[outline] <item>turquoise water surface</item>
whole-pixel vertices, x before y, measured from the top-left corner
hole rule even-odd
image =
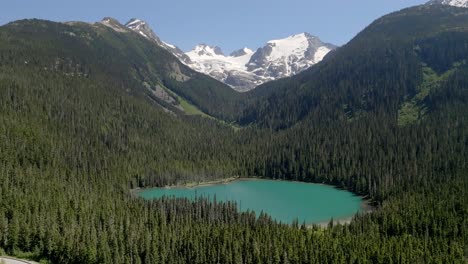
[[[213,199],[215,196],[217,201],[235,201],[241,211],[251,210],[256,212],[258,216],[262,210],[277,220],[286,223],[291,223],[297,218],[300,224],[304,222],[307,224],[318,223],[328,221],[332,218],[339,219],[350,217],[357,213],[360,209],[363,202],[361,198],[347,191],[336,189],[330,186],[324,185],[306,183],[283,181],[252,179],[254,180],[239,180],[224,184],[220,184],[190,188],[159,188],[143,190],[137,194],[146,199],[156,199],[164,196],[193,199],[201,196]]]

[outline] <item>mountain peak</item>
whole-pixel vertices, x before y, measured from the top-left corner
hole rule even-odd
[[[165,42],[160,39],[154,32],[151,28],[148,23],[143,20],[136,18],[131,18],[125,25],[126,28],[128,28],[144,37],[155,42],[160,46],[167,50],[180,59],[184,64],[192,63],[189,57],[181,50],[177,47],[171,44]]]
[[[147,23],[143,20],[135,18],[131,18],[125,25],[125,26],[135,31],[150,31],[154,33]]]
[[[264,47],[264,56],[269,60],[275,61],[278,60],[283,60],[288,58],[292,55],[299,57],[303,57],[304,55],[311,47],[315,49],[321,46],[325,46],[325,44],[321,42],[319,38],[312,35],[308,33],[300,33],[281,39],[272,40],[267,42],[267,46]]]
[[[297,34],[289,36],[285,38],[272,40],[268,41],[267,44],[278,44],[282,42],[289,41],[299,41],[307,39],[307,37],[305,33],[299,33],[301,34]]]
[[[127,32],[127,31],[126,27],[121,24],[118,20],[111,17],[105,17],[99,22],[102,24],[116,31],[121,32]]]
[[[274,47],[278,46],[282,46],[285,48],[298,48],[301,46],[305,47],[306,46],[312,44],[312,45],[316,45],[325,44],[318,37],[306,32],[302,32],[304,33],[295,34],[285,38],[272,40],[268,41],[267,44]]]
[[[219,46],[211,46],[204,43],[202,43],[198,45],[190,52],[193,52],[199,55],[200,56],[206,55],[207,56],[213,56],[217,55],[224,56],[224,54]]]
[[[241,49],[234,51],[229,55],[233,57],[238,57],[243,56],[249,54],[253,54],[254,52],[254,51],[246,47],[242,48],[244,49]]]
[[[146,23],[146,22],[142,20],[135,18],[133,18],[129,20],[126,24],[127,27],[129,27],[133,25],[147,24]]]
[[[437,4],[454,6],[457,7],[461,7],[468,8],[468,0],[432,0],[427,3],[429,5],[433,5]]]
[[[337,47],[327,43],[323,43],[319,38],[308,33],[304,32],[284,38],[270,41],[263,47],[256,50],[255,52],[247,48],[240,49],[233,52],[228,56],[224,55],[219,47],[215,47],[204,44],[199,44],[192,51],[185,53],[192,61],[188,66],[195,70],[209,75],[229,85],[239,91],[244,91],[252,89],[261,84],[273,80],[294,75],[321,61],[328,52]]]
[[[121,25],[119,21],[117,19],[110,17],[105,17],[100,21],[103,23],[108,23]]]
[[[134,18],[133,18],[125,24],[125,28],[126,27],[138,33],[144,37],[148,39],[154,40],[159,43],[160,45],[161,41],[158,37],[145,21],[140,19]]]

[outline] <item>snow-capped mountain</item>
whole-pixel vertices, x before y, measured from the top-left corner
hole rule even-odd
[[[272,80],[280,78],[294,75],[321,61],[327,53],[336,47],[334,45],[323,43],[319,38],[306,33],[302,33],[282,39],[269,41],[263,48],[258,49],[252,57],[247,66],[249,72],[252,72],[268,80]]]
[[[223,53],[219,47],[212,47],[205,44],[199,44],[191,51],[186,53],[193,63],[187,65],[193,69],[209,75],[225,83],[238,90],[246,90],[262,83],[264,79],[248,71],[247,66],[254,52],[247,48],[236,51],[227,56]]]
[[[219,47],[211,46],[204,44],[197,45],[193,50],[185,53],[177,47],[161,40],[148,25],[145,21],[138,19],[131,19],[125,26],[146,38],[154,41],[159,45],[172,53],[188,66],[197,71],[211,76],[216,79],[229,85],[236,90],[241,91],[245,91],[250,90],[263,83],[273,80],[294,75],[321,61],[328,52],[336,48],[334,45],[322,42],[319,38],[306,33],[297,34],[283,39],[269,41],[265,46],[254,51],[248,48],[244,48],[233,52],[229,55],[225,55]]]
[[[177,47],[161,40],[148,25],[145,21],[138,19],[134,18],[125,24],[126,27],[138,33],[144,37],[151,40],[155,41],[159,45],[171,52],[183,62],[186,64],[190,64],[192,63],[189,57],[181,50]]]
[[[330,44],[324,43],[318,38],[307,33],[302,33],[282,39],[269,41],[265,46],[254,51],[246,48],[233,52],[228,56],[224,55],[218,47],[213,47],[203,44],[197,46],[191,51],[186,53],[190,58],[193,63],[187,65],[198,71],[209,75],[229,85],[235,89],[241,91],[246,91],[252,89],[265,82],[294,75],[306,69],[322,60],[327,53],[336,47]]]
[[[432,0],[427,3],[427,4],[431,5],[434,4],[438,4],[449,5],[457,7],[463,7],[467,8],[468,6],[468,0]]]

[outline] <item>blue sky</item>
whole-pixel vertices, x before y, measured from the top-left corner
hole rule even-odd
[[[39,18],[57,21],[67,21],[76,20],[90,22],[100,21],[103,17],[111,16],[123,23],[134,17],[147,21],[156,33],[165,41],[176,45],[186,51],[201,43],[220,46],[226,53],[245,47],[255,49],[263,45],[267,40],[282,38],[298,33],[307,32],[318,36],[324,41],[339,45],[343,45],[374,20],[383,15],[407,7],[422,4],[427,0],[355,0],[351,1],[339,0],[215,0],[134,0],[130,1],[110,0],[81,0],[77,1],[57,0],[14,0],[1,3],[0,25],[14,20],[26,18]]]

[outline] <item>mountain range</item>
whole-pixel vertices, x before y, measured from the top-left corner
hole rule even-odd
[[[437,4],[448,5],[458,7],[468,7],[468,1],[466,0],[432,0],[427,3],[428,5]]]
[[[117,73],[122,77],[133,83],[128,89],[131,93],[143,95],[151,99],[155,104],[160,106],[167,112],[175,114],[181,112],[185,114],[206,114],[226,120],[232,120],[235,112],[233,104],[237,103],[240,94],[235,91],[228,86],[204,74],[196,72],[185,65],[183,54],[175,56],[180,50],[162,41],[143,24],[136,21],[130,25],[141,30],[138,33],[110,17],[106,17],[99,22],[92,24],[77,22],[69,22],[64,24],[73,28],[64,31],[74,40],[66,49],[70,52],[64,53],[59,49],[52,49],[57,57],[58,65],[47,66],[47,68],[63,68],[76,74],[82,74],[82,70],[63,66],[76,58],[86,56],[94,59],[98,57],[101,65],[93,71],[94,76],[99,72],[105,75]],[[73,48],[77,45],[83,45],[83,41],[92,41],[94,48],[88,48],[84,50]],[[50,41],[61,43],[54,34]],[[87,39],[86,34],[100,36]],[[219,116],[229,112],[230,117],[226,116]],[[72,30],[82,30],[76,33]],[[80,62],[81,68],[85,62]]]
[[[185,52],[176,46],[163,41],[158,37],[145,21],[134,18],[125,24],[129,28],[145,37],[154,41],[172,53],[177,57],[185,64],[194,70],[208,75],[228,85],[234,89],[243,92],[248,91],[264,83],[286,77],[295,75],[307,69],[311,66],[319,62],[331,51],[337,48],[335,45],[321,41],[318,37],[305,32],[281,39],[268,41],[264,46],[254,51],[246,47],[233,52],[228,55],[224,54],[220,47],[203,44],[199,44],[189,52]],[[441,4],[459,7],[468,7],[468,0],[430,0],[427,5]]]
[[[145,21],[134,18],[125,24],[127,27],[145,37],[154,41],[159,45],[171,52],[185,64],[196,71],[209,75],[214,78],[225,83],[238,91],[248,91],[266,82],[294,75],[321,61],[326,54],[337,47],[333,44],[325,43],[317,37],[307,33],[298,34],[281,39],[268,41],[264,46],[254,51],[248,48],[239,49],[228,55],[224,54],[220,47],[204,44],[200,44],[190,51],[185,53],[177,47],[161,40],[148,25]]]
[[[429,4],[402,10],[397,13],[384,16],[367,27],[348,43],[328,56],[319,64],[292,77],[264,84],[251,91],[251,97],[255,102],[245,109],[240,124],[260,123],[269,128],[287,128],[294,125],[299,121],[317,115],[316,118],[324,116],[328,109],[334,111],[340,107],[349,119],[361,118],[364,113],[386,112],[396,117],[399,125],[413,124],[432,111],[434,100],[429,100],[429,96],[441,91],[441,87],[458,73],[466,70],[468,19],[468,9],[444,5]],[[459,43],[449,47],[447,43]],[[379,61],[374,58],[384,58]]]

